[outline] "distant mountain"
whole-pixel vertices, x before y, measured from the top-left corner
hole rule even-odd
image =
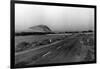
[[[31,35],[40,35],[51,34],[55,34],[55,32],[52,32],[52,31],[48,26],[44,25],[39,25],[35,26],[29,27],[30,28],[26,30],[21,32],[16,32],[15,35],[18,36]]]
[[[15,35],[18,36],[31,35],[39,35],[52,34],[63,34],[76,33],[83,33],[94,32],[92,30],[84,31],[70,31],[62,32],[52,31],[48,26],[44,25],[35,25],[37,26],[32,26],[25,30],[20,32],[16,32]]]
[[[36,25],[38,26],[33,26],[28,29],[30,29],[34,31],[35,32],[52,32],[52,31],[48,26],[44,25]]]

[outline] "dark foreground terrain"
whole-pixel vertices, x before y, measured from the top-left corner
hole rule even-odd
[[[81,34],[77,33],[78,34],[66,35],[51,35],[45,36],[47,35],[43,36],[36,36],[40,38],[32,38],[32,35],[30,38],[31,40],[28,39],[29,37],[22,38],[16,37],[15,42],[16,40],[16,44],[15,51],[16,49],[15,56],[15,67],[23,67],[32,66],[44,64],[62,63],[64,63],[78,62],[89,61],[93,61],[95,60],[95,56],[94,41],[94,37],[93,33],[86,34],[82,34],[81,32]]]

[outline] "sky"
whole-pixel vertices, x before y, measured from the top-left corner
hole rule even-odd
[[[15,32],[24,31],[28,29],[30,29],[28,28],[33,26],[40,25],[46,25],[53,31],[63,32],[68,31],[78,31],[89,30],[93,30],[94,28],[94,9],[92,8],[87,8],[73,7],[69,7],[55,6],[41,5],[37,5],[21,4],[15,4]]]

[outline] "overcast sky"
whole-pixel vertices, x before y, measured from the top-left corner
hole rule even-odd
[[[79,31],[93,29],[94,27],[94,9],[92,8],[82,8],[76,7],[78,8],[74,7],[66,7],[56,6],[40,5],[36,5],[20,4],[15,4],[15,31],[18,32],[16,31],[21,31],[29,29],[29,27],[35,26],[38,25],[47,25],[51,30],[56,31]]]

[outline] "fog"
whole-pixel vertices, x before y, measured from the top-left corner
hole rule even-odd
[[[18,31],[23,31],[29,29],[29,27],[30,27],[38,25],[46,25],[53,31],[77,31],[90,30],[94,28],[94,9],[92,8],[87,8],[71,7],[66,7],[56,6],[40,5],[36,5],[20,4],[15,4],[15,29],[16,33]]]

